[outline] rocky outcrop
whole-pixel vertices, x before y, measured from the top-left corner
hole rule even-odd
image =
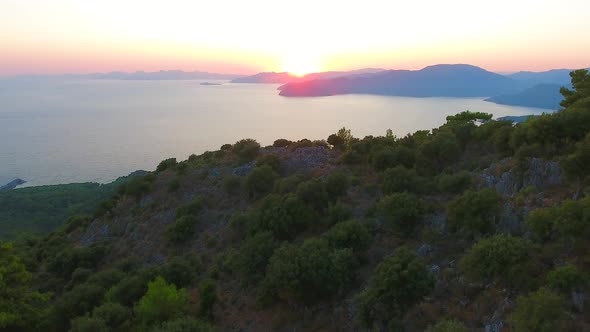
[[[499,162],[493,164],[488,168],[484,170],[481,176],[484,187],[493,187],[500,193],[507,196],[512,196],[523,188],[534,186],[540,191],[544,190],[562,183],[562,172],[558,163],[554,161],[548,161],[538,158],[531,158],[527,163],[526,171],[521,175],[511,165],[511,159],[505,159]]]

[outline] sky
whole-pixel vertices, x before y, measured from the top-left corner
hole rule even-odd
[[[397,1],[299,0],[295,1],[259,0],[0,0],[0,75],[78,73],[143,70],[148,71],[177,69],[239,74],[250,74],[261,71],[288,71],[301,74],[316,71],[357,69],[368,67],[392,69],[419,69],[425,66],[440,63],[469,63],[495,72],[510,72],[522,70],[539,71],[558,68],[574,69],[590,66],[590,0],[503,0],[487,1],[465,0],[431,0]]]

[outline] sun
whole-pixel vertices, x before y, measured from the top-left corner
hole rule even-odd
[[[310,73],[318,72],[321,68],[319,58],[318,58],[309,54],[298,53],[300,54],[291,54],[283,59],[281,66],[281,71],[288,72],[296,76],[303,76]]]

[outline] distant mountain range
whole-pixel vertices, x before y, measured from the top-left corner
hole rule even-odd
[[[132,72],[120,72],[120,71],[105,73],[77,74],[51,75],[24,75],[18,76],[26,78],[30,77],[35,78],[50,78],[54,77],[61,78],[92,79],[132,80],[195,80],[199,79],[222,80],[231,80],[242,76],[244,75],[224,74],[197,71],[165,70],[155,72],[146,72],[142,71]]]
[[[427,67],[423,69],[414,71],[408,70],[390,70],[354,77],[349,76],[330,79],[313,80],[288,83],[280,87],[280,95],[289,97],[306,96],[325,96],[343,94],[370,94],[421,97],[436,97],[440,96],[457,97],[475,97],[492,96],[502,94],[513,93],[526,88],[526,83],[509,78],[505,76],[490,72],[475,66],[460,64],[454,65],[436,65]]]
[[[534,86],[517,93],[511,94],[501,95],[485,99],[487,101],[499,104],[531,107],[544,108],[556,110],[560,107],[559,103],[563,100],[563,96],[559,93],[562,86],[568,86],[571,84],[567,84],[538,84]]]
[[[234,79],[230,82],[235,83],[248,83],[271,84],[281,84],[314,80],[319,79],[329,79],[341,77],[355,77],[373,74],[384,71],[384,69],[372,68],[364,68],[364,69],[345,71],[334,71],[311,73],[303,76],[299,76],[286,72],[264,72],[249,76],[242,77]]]
[[[232,82],[266,83],[275,83],[288,82],[278,88],[282,97],[302,97],[327,96],[345,94],[368,94],[419,97],[491,97],[485,100],[501,104],[553,109],[558,109],[562,97],[559,92],[560,87],[569,86],[571,69],[560,69],[541,72],[520,72],[504,75],[491,72],[475,66],[464,64],[442,64],[426,67],[420,70],[390,70],[368,69],[350,72],[331,72],[310,74],[302,77],[296,77],[286,73],[263,73],[234,80]]]

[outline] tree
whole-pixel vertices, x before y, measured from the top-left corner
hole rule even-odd
[[[581,69],[570,72],[571,81],[573,88],[573,90],[563,87],[560,89],[560,93],[564,96],[564,100],[559,104],[563,107],[566,108],[573,105],[579,100],[586,97],[590,96],[590,75],[587,69]]]
[[[161,172],[167,169],[170,169],[176,167],[178,163],[177,162],[176,158],[169,158],[162,161],[161,161],[157,167],[156,172]]]
[[[189,317],[182,317],[164,323],[161,325],[149,331],[152,332],[212,332],[216,331],[211,325],[207,323],[200,320]]]
[[[264,231],[255,234],[255,235],[246,239],[240,246],[236,257],[233,264],[237,271],[251,280],[256,280],[264,276],[264,272],[271,256],[278,245],[272,233],[268,231]]]
[[[213,313],[213,306],[217,299],[216,288],[216,284],[214,280],[209,279],[205,279],[200,281],[198,285],[199,293],[199,311],[201,315],[208,317],[212,317]]]
[[[426,190],[427,184],[425,179],[417,174],[415,170],[406,168],[402,166],[399,166],[387,169],[382,176],[382,189],[385,194],[389,194],[397,192],[403,192],[420,193]]]
[[[422,200],[412,194],[406,193],[395,193],[384,197],[378,202],[377,209],[378,212],[392,228],[406,235],[411,235],[419,224],[421,223],[425,210]]]
[[[460,260],[459,265],[462,271],[471,279],[488,281],[497,280],[512,284],[519,280],[519,274],[522,274],[525,263],[529,260],[531,247],[529,242],[524,239],[504,234],[500,234],[492,237],[482,239],[472,246],[469,252]]]
[[[371,236],[367,227],[366,224],[353,220],[339,223],[332,227],[325,235],[326,238],[331,245],[337,248],[350,248],[356,253],[367,248],[370,243]]]
[[[147,326],[151,326],[166,321],[184,316],[188,310],[188,292],[184,289],[178,289],[173,285],[167,283],[162,277],[158,277],[148,284],[148,289],[145,295],[139,301],[135,308],[137,319]]]
[[[371,327],[376,320],[384,323],[395,317],[401,317],[407,310],[420,301],[433,290],[435,281],[427,267],[414,252],[404,249],[399,249],[392,255],[385,258],[376,268],[373,279],[369,285],[360,295],[357,300],[359,305],[361,319],[366,326]]]
[[[473,191],[469,190],[449,204],[448,209],[448,217],[449,225],[454,231],[458,231],[473,236],[489,234],[494,231],[495,225],[498,221],[500,214],[500,203],[501,197],[494,189],[483,189],[478,191]]]
[[[197,223],[197,219],[191,215],[184,215],[176,220],[166,228],[166,237],[167,241],[171,244],[175,244],[184,242],[191,238],[194,234],[194,229]]]
[[[468,171],[463,171],[450,175],[449,174],[441,175],[437,180],[437,184],[439,191],[446,193],[450,193],[457,194],[462,192],[471,186],[472,182],[472,178]]]
[[[565,319],[565,313],[563,307],[563,299],[558,295],[546,289],[542,288],[526,296],[519,296],[514,311],[510,317],[510,322],[514,332],[547,332],[560,331],[561,322]]]
[[[579,289],[584,287],[588,282],[588,276],[584,273],[578,270],[576,266],[568,264],[554,269],[548,273],[547,278],[547,283],[551,289],[567,294],[573,291],[579,290]]]
[[[344,173],[340,172],[334,172],[329,175],[326,179],[325,187],[328,196],[331,201],[335,201],[340,197],[345,195],[348,189],[349,185],[349,179]]]
[[[103,321],[110,330],[116,330],[120,328],[131,319],[131,311],[129,308],[122,305],[118,303],[107,302],[98,307],[93,310],[92,317],[94,319],[99,319]]]
[[[478,112],[465,111],[455,115],[451,115],[446,117],[447,122],[468,122],[472,123],[477,122],[486,122],[492,119],[493,115],[488,113]]]
[[[300,246],[285,244],[276,250],[270,260],[262,286],[262,295],[268,299],[277,298],[283,299],[300,300],[306,303],[314,303],[321,299],[331,296],[352,282],[354,269],[357,265],[357,261],[351,249],[336,249],[331,247],[326,240],[314,238],[304,241]]]
[[[106,332],[110,331],[110,330],[105,321],[99,318],[91,317],[87,315],[85,316],[77,317],[71,321],[71,328],[68,330],[71,332]]]
[[[250,233],[254,234],[261,231],[271,231],[275,238],[288,240],[293,238],[300,232],[306,229],[311,222],[314,216],[314,212],[308,204],[293,194],[289,194],[285,196],[270,195],[263,199],[259,209],[255,211],[253,220],[248,220]]]
[[[321,211],[327,207],[329,198],[326,189],[322,183],[317,180],[308,180],[310,181],[303,182],[298,185],[296,193],[298,198],[305,203],[312,207],[317,211]]]
[[[468,331],[464,324],[459,321],[452,319],[450,320],[444,320],[439,322],[433,326],[428,327],[425,332],[466,332]]]
[[[232,151],[238,156],[239,160],[243,163],[248,162],[254,160],[259,153],[260,149],[260,144],[256,140],[252,139],[243,139],[233,144]]]
[[[30,285],[32,276],[26,269],[20,258],[13,254],[13,247],[11,243],[5,243],[0,241],[0,330],[6,331],[24,329],[33,329],[44,314],[43,309],[50,296],[32,290]]]
[[[269,192],[273,189],[275,178],[276,180],[277,176],[270,166],[264,165],[259,167],[255,167],[251,172],[246,179],[246,187],[249,193],[253,196],[259,196],[265,194]]]

